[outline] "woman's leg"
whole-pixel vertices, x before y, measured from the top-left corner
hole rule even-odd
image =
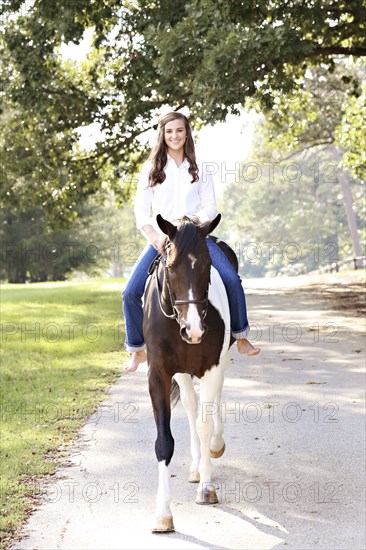
[[[245,296],[240,277],[237,273],[224,253],[216,243],[208,238],[206,240],[209,250],[212,263],[219,273],[222,279],[227,292],[231,318],[231,328],[233,337],[238,341],[238,350],[243,353],[247,353],[252,356],[260,352],[259,348],[254,348],[247,339],[250,329],[247,316],[247,312]]]
[[[143,352],[145,349],[145,345],[143,335],[143,318],[142,297],[144,292],[146,281],[148,277],[148,269],[151,263],[158,253],[152,245],[146,245],[139,257],[133,269],[123,292],[123,308],[125,323],[126,339],[125,348],[129,351],[133,353]],[[144,352],[140,358],[143,356],[146,357]]]

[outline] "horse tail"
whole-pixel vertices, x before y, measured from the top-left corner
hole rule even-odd
[[[172,407],[173,409],[180,399],[180,389],[179,385],[173,377],[172,379],[171,386],[170,395],[171,409]]]

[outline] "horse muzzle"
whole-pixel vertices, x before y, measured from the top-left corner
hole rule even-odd
[[[201,327],[193,329],[190,325],[183,322],[180,325],[180,334],[182,339],[189,344],[200,344],[205,335],[207,330],[206,325],[201,321]]]

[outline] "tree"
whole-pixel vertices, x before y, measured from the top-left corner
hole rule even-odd
[[[284,97],[279,95],[271,112],[266,115],[266,122],[261,129],[265,140],[264,157],[284,161],[300,155],[310,153],[310,160],[315,149],[315,156],[321,151],[327,151],[336,176],[333,182],[342,193],[353,247],[353,258],[361,257],[362,252],[350,185],[350,178],[342,163],[342,157],[345,153],[345,166],[353,161],[356,169],[352,172],[362,174],[363,165],[362,160],[365,156],[363,149],[358,149],[354,139],[358,136],[361,145],[364,138],[362,129],[366,120],[361,108],[364,103],[362,89],[360,82],[364,73],[364,62],[354,63],[349,61],[339,63],[336,69],[329,74],[322,65],[304,75],[301,88]],[[356,192],[356,212],[360,209],[359,192]],[[314,180],[319,178],[319,162],[314,172]],[[341,147],[340,142],[349,147],[348,151]],[[357,186],[361,187],[365,182],[360,181]],[[349,124],[350,116],[355,124]],[[358,184],[352,181],[354,187]],[[364,120],[362,125],[362,115]]]
[[[343,106],[344,112],[342,119],[335,130],[335,135],[336,141],[340,146],[344,148],[345,152],[343,159],[344,166],[348,168],[355,178],[366,183],[366,135],[365,130],[366,116],[365,112],[366,106],[366,85],[364,82],[361,95],[357,96],[352,96],[346,99]]]
[[[125,276],[136,261],[145,241],[135,226],[132,208],[116,209],[110,198],[107,204],[102,205],[90,200],[79,209],[77,218],[68,230],[58,231],[51,231],[39,207],[22,211],[16,214],[6,211],[0,216],[1,237],[0,278],[11,283],[17,283],[65,280],[77,272],[91,276],[109,275],[114,276]]]
[[[221,236],[226,239],[236,251],[239,258],[241,271],[246,277],[283,274],[290,275],[308,272],[333,262],[344,256],[350,256],[352,245],[347,225],[347,220],[338,179],[337,165],[329,151],[314,152],[306,159],[300,154],[283,163],[263,159],[263,143],[259,137],[249,163],[242,164],[237,180],[226,187],[219,209],[224,213],[229,212],[231,216],[225,216],[220,228]]]
[[[43,218],[40,207],[20,212],[16,215],[8,211],[1,214],[1,251],[0,272],[2,280],[6,280],[11,283],[40,282],[50,280],[65,280],[71,270],[81,265],[85,265],[89,262],[84,256],[82,248],[78,246],[74,236],[70,231],[56,232],[49,232],[45,226],[45,222]]]
[[[274,161],[277,153],[282,160],[300,152],[305,152],[315,147],[326,148],[331,145],[340,146],[339,139],[341,135],[347,145],[347,136],[351,128],[361,138],[363,120],[362,115],[362,107],[364,103],[363,80],[366,68],[364,61],[339,60],[337,66],[330,72],[324,64],[307,70],[306,74],[297,79],[298,87],[285,95],[275,94],[273,108],[265,114],[266,123],[262,128],[266,144],[266,156],[272,148]],[[343,120],[350,105],[357,106],[358,110],[358,117],[353,120]],[[343,128],[344,132],[339,132],[339,127]],[[352,141],[355,155],[355,147]]]
[[[141,1],[103,0],[71,2],[67,0],[36,0],[27,11],[21,11],[22,1],[8,0],[2,4],[7,26],[2,34],[2,53],[5,61],[2,80],[7,96],[3,108],[2,121],[6,121],[3,138],[4,191],[2,198],[5,206],[28,203],[40,205],[48,214],[51,222],[67,222],[75,216],[78,203],[94,193],[106,182],[125,201],[133,188],[121,176],[135,172],[146,151],[138,137],[156,124],[157,111],[168,104],[174,110],[188,105],[193,119],[199,124],[224,120],[228,112],[237,113],[248,98],[258,98],[263,108],[272,108],[276,92],[285,94],[299,86],[297,80],[308,68],[322,64],[330,71],[337,65],[339,56],[363,57],[366,53],[366,12],[363,0],[317,0],[310,2],[211,0],[181,0]],[[84,63],[65,62],[59,52],[62,42],[80,43],[84,30],[92,27],[94,31],[92,51]],[[78,128],[98,121],[103,137],[91,152],[78,149]],[[32,195],[26,182],[31,182]]]

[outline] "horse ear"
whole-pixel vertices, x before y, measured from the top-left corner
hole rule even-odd
[[[208,235],[216,228],[219,223],[221,219],[221,214],[219,213],[213,220],[200,224],[199,227],[203,236],[207,236]]]
[[[167,220],[165,220],[159,213],[156,218],[159,227],[164,234],[168,235],[169,239],[173,240],[177,230],[177,227]]]

